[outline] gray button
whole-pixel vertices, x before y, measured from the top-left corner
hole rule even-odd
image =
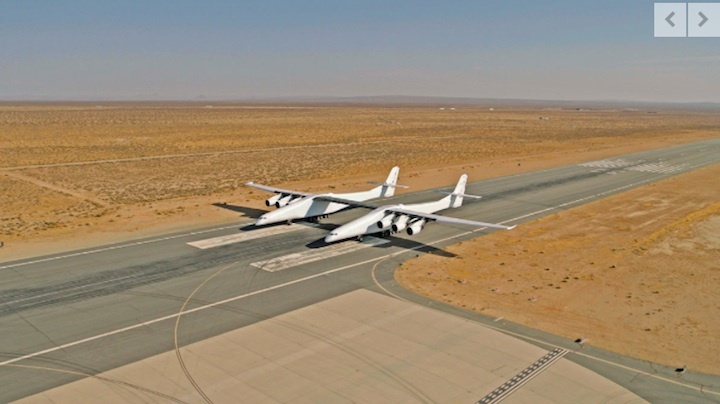
[[[687,3],[654,3],[654,37],[687,37],[686,17]]]
[[[688,3],[688,37],[720,37],[720,3]]]

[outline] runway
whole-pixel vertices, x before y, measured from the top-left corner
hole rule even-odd
[[[364,213],[357,209],[331,216],[318,225],[300,224],[256,229],[247,222],[45,257],[0,263],[0,383],[13,387],[0,389],[0,401],[12,401],[83,377],[76,373],[62,373],[15,366],[24,365],[67,369],[86,374],[96,374],[174,349],[175,320],[182,316],[183,324],[177,337],[180,347],[361,289],[391,293],[426,305],[429,301],[394,286],[391,269],[410,254],[431,253],[446,254],[442,247],[490,232],[430,223],[422,233],[411,238],[405,235],[361,243],[353,241],[327,246],[321,240],[331,229]],[[464,207],[443,212],[455,217],[507,224],[520,224],[557,211],[573,207],[720,161],[720,140],[711,140],[636,154],[470,183],[465,192],[484,196],[480,201],[466,201]],[[636,377],[647,369],[673,380],[672,371],[595,349],[563,354],[564,358],[585,366],[651,401],[676,397],[702,400],[708,397],[686,384],[717,392],[720,381],[716,377],[688,374],[682,383],[664,381],[661,377]],[[502,328],[543,347],[573,348],[566,340],[511,324]],[[412,203],[437,199],[438,195],[427,190],[391,198],[392,203]],[[434,307],[493,327],[501,327],[476,314],[434,302]]]

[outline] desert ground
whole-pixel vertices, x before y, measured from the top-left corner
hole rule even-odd
[[[521,225],[509,232],[498,232],[450,247],[448,251],[457,254],[457,258],[449,259],[430,254],[407,261],[396,271],[396,279],[404,286],[420,294],[492,316],[502,318],[572,339],[587,338],[587,343],[633,357],[707,373],[720,374],[720,321],[720,189],[716,184],[720,171],[720,163]]]
[[[400,181],[413,191],[449,185],[464,171],[474,180],[591,160],[720,136],[720,115],[716,111],[672,110],[639,108],[590,110],[505,106],[471,106],[441,109],[437,106],[288,106],[177,104],[0,104],[0,242],[0,261],[32,256],[155,235],[171,231],[237,221],[239,215],[253,217],[261,212],[268,194],[242,186],[248,181],[307,191],[365,189],[367,181],[383,179],[391,165],[401,166]],[[672,365],[687,364],[692,370],[720,373],[720,352],[715,341],[720,295],[711,287],[718,284],[718,187],[708,187],[720,172],[716,166],[517,227],[512,233],[496,234],[451,248],[461,259],[427,257],[410,261],[399,270],[398,278],[411,289],[455,304],[573,338],[587,335],[589,343],[634,356]]]

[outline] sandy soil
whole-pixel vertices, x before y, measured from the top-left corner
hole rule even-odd
[[[237,220],[239,213],[252,217],[259,215],[268,194],[242,186],[248,181],[312,191],[365,189],[367,181],[383,179],[390,166],[401,165],[401,181],[416,190],[448,185],[462,172],[468,172],[473,180],[605,157],[718,136],[720,116],[708,112],[620,110],[581,111],[554,109],[463,108],[452,112],[435,108],[325,107],[302,108],[226,106],[205,109],[204,105],[45,105],[0,105],[0,239],[6,246],[0,250],[1,261],[144,237],[205,225],[210,226]],[[231,206],[216,206],[225,201]]]
[[[499,232],[447,248],[460,257],[451,259],[430,255],[406,261],[396,273],[397,280],[409,289],[439,300],[573,339],[587,337],[587,343],[626,355],[672,366],[686,365],[694,371],[720,374],[720,321],[720,191],[720,187],[712,186],[720,175],[720,164],[708,167],[521,225],[511,232]]]

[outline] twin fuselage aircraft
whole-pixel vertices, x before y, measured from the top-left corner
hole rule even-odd
[[[436,191],[448,195],[438,201],[416,204],[379,206],[362,203],[370,199],[393,196],[396,187],[407,188],[396,184],[400,167],[393,167],[386,181],[373,189],[363,192],[336,194],[311,194],[270,187],[249,182],[245,185],[275,193],[275,195],[265,201],[267,206],[275,205],[277,210],[264,214],[256,220],[256,226],[282,222],[289,223],[297,219],[313,219],[322,218],[342,210],[352,208],[362,208],[371,209],[371,212],[335,229],[324,238],[325,242],[330,243],[351,238],[362,239],[363,235],[380,234],[387,235],[405,230],[411,236],[420,232],[428,222],[435,222],[511,230],[516,227],[455,218],[434,214],[441,210],[460,207],[464,198],[481,198],[477,196],[464,194],[467,181],[467,174],[462,175],[453,192]]]

